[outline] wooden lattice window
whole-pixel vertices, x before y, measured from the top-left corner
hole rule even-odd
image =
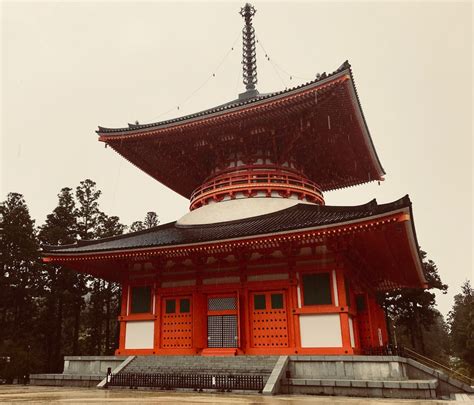
[[[254,297],[254,309],[257,310],[265,310],[266,308],[266,298],[264,294],[255,294]]]
[[[347,277],[344,277],[344,279],[345,293],[347,306],[350,307],[351,305],[350,285],[350,282]]]
[[[130,313],[134,314],[141,313],[151,313],[151,286],[136,286],[131,288],[131,298]]]
[[[331,305],[332,303],[330,275],[330,273],[316,273],[314,274],[304,274],[302,278],[303,284],[303,301],[305,306],[316,305]]]
[[[181,299],[180,300],[180,313],[189,313],[190,311],[190,299],[188,298],[183,298]]]
[[[168,314],[174,314],[176,311],[176,300],[174,299],[166,299],[165,304],[165,313]]]
[[[275,294],[271,294],[271,308],[274,309],[283,309],[284,307],[283,295],[282,293],[279,293]]]

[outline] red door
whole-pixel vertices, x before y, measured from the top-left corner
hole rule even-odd
[[[182,296],[180,297],[164,297],[162,300],[161,333],[161,348],[166,349],[171,349],[192,348],[192,318],[191,297],[187,296]]]
[[[287,297],[285,291],[267,291],[263,292],[254,292],[250,294],[251,322],[251,346],[254,348],[265,348],[288,347],[289,343],[288,330]]]

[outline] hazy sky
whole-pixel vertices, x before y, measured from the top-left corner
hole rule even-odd
[[[175,220],[187,212],[188,202],[143,173],[97,140],[96,125],[119,127],[136,120],[147,123],[201,110],[234,99],[243,89],[241,78],[241,31],[244,20],[237,14],[244,2],[39,2],[14,2],[2,1],[1,149],[1,200],[12,190],[23,194],[38,225],[56,205],[58,191],[65,186],[76,187],[81,179],[92,178],[103,192],[101,208],[110,215],[118,215],[125,224],[141,219],[148,210],[157,211],[162,223]],[[442,280],[450,285],[449,295],[437,298],[440,310],[445,314],[464,280],[473,278],[472,236],[472,6],[470,2],[256,2],[257,13],[254,20],[257,37],[272,61],[265,60],[263,49],[258,47],[258,89],[262,92],[278,90],[313,79],[317,73],[334,71],[346,58],[351,62],[361,102],[375,146],[387,176],[382,185],[370,184],[325,194],[326,204],[351,205],[364,203],[376,197],[379,202],[393,201],[408,193],[413,202],[415,224],[420,245],[437,264]]]

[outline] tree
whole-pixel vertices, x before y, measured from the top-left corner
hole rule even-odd
[[[109,354],[113,353],[112,343],[115,343],[117,336],[115,336],[119,305],[121,292],[119,284],[110,282],[97,278],[89,279],[89,284],[91,293],[89,297],[88,305],[86,310],[84,323],[86,328],[86,350],[90,353],[94,353],[98,355]],[[122,224],[117,216],[109,216],[104,213],[99,211],[94,237],[103,238],[115,236],[123,234],[126,226]]]
[[[145,217],[144,224],[145,229],[149,229],[153,227],[158,226],[159,222],[158,215],[155,213],[157,212],[150,211],[149,213],[148,211]]]
[[[474,290],[468,280],[461,286],[461,292],[454,297],[454,305],[448,316],[448,320],[450,327],[450,334],[453,352],[461,362],[460,371],[470,375],[472,378],[474,375]]]
[[[99,204],[98,200],[102,192],[96,188],[96,183],[89,179],[80,182],[80,185],[76,187],[76,197],[77,205],[74,212],[76,216],[78,236],[84,240],[93,239],[97,237],[98,230],[103,213],[99,209]],[[76,300],[74,310],[73,343],[74,341],[73,354],[79,354],[79,337],[81,325],[81,312],[84,305],[84,301],[82,297]],[[85,290],[88,288],[97,289],[97,283],[92,279],[78,273],[78,280],[81,288]],[[97,295],[99,291],[95,291]]]
[[[62,266],[47,264],[43,264],[46,270],[45,277],[45,304],[42,310],[41,330],[46,353],[46,370],[50,372],[57,372],[61,370],[62,364],[62,354],[64,350],[70,352],[71,348],[71,343],[67,335],[68,325],[73,323],[71,317],[74,313],[74,309],[78,302],[82,302],[82,296],[86,291],[85,286],[78,274]],[[39,240],[44,244],[52,245],[71,244],[77,240],[77,222],[75,212],[75,203],[71,188],[63,188],[58,195],[58,206],[48,215],[44,225],[39,228]]]
[[[6,378],[21,377],[29,373],[32,347],[36,347],[38,343],[34,337],[34,332],[37,325],[37,307],[35,298],[42,289],[41,269],[38,265],[38,247],[34,225],[34,221],[30,216],[28,208],[22,195],[18,193],[9,193],[6,200],[0,206],[0,211],[2,234],[0,241],[0,249],[2,260],[2,265],[0,277],[0,330],[0,355],[10,356],[12,361],[7,369],[9,373]]]
[[[158,225],[160,221],[156,212],[151,211],[146,214],[144,221],[134,221],[130,227],[130,232],[135,232],[147,229],[149,229]]]
[[[130,227],[130,231],[133,232],[137,232],[145,229],[145,227],[142,221],[134,221]]]
[[[103,238],[120,235],[124,233],[126,226],[120,223],[119,217],[115,216],[108,216],[104,213],[100,213],[96,235],[99,238]]]
[[[99,209],[99,205],[98,200],[102,192],[96,189],[96,183],[89,179],[80,182],[80,184],[76,189],[76,197],[78,206],[75,210],[75,214],[77,218],[77,222],[78,234],[81,239],[94,239],[96,236],[98,226],[99,226],[102,213]]]
[[[426,258],[426,252],[420,251],[425,276],[428,285],[427,289],[397,289],[389,293],[384,294],[381,298],[381,303],[397,330],[403,331],[408,335],[409,339],[408,343],[413,349],[426,355],[426,348],[424,336],[424,330],[429,331],[431,326],[435,324],[440,314],[435,308],[435,294],[429,290],[437,289],[446,294],[448,286],[441,281],[436,264],[433,261]]]

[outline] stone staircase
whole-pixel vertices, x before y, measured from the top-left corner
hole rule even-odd
[[[278,356],[245,356],[223,357],[189,356],[137,356],[120,372],[133,373],[144,373],[148,374],[153,373],[180,374],[190,373],[197,374],[216,374],[220,375],[231,374],[254,375],[264,375],[268,377],[271,373],[278,359]]]
[[[136,388],[140,387],[155,388],[178,389],[183,388],[199,390],[206,389],[211,389],[231,391],[262,391],[272,372],[278,360],[279,356],[236,356],[232,357],[222,356],[217,357],[203,356],[137,356],[117,373],[111,376],[111,382],[107,385]]]

